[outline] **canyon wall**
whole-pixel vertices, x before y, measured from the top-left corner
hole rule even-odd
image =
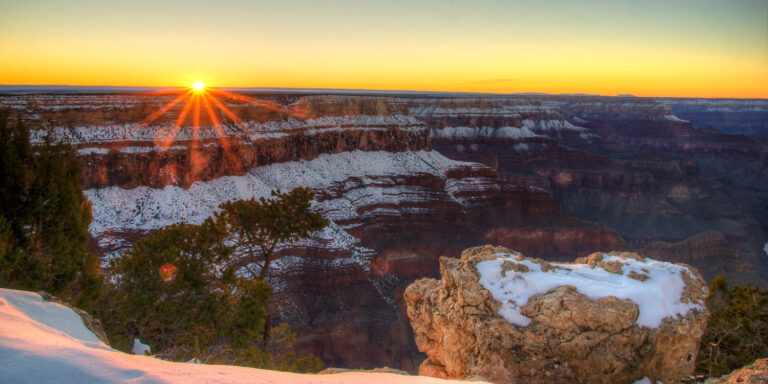
[[[656,99],[666,105],[680,118],[691,121],[695,125],[702,128],[717,130],[725,133],[751,135],[763,135],[768,134],[768,100],[762,99],[695,99],[673,98]]]
[[[731,281],[767,284],[768,258],[762,248],[768,238],[768,147],[762,138],[698,128],[673,112],[680,103],[630,97],[586,97],[491,96],[480,98],[434,98],[409,100],[412,114],[427,123],[431,132],[433,148],[451,159],[480,162],[497,170],[499,177],[517,185],[528,185],[550,191],[566,209],[580,218],[617,231],[627,242],[628,249],[644,249],[648,256],[660,258],[691,255],[687,262],[702,269],[708,278],[723,272]],[[718,247],[699,254],[701,239],[716,231]],[[735,103],[746,108],[760,100]],[[694,99],[685,105],[698,105]]]
[[[700,268],[707,279],[725,271],[730,280],[762,282],[766,272],[763,244],[768,240],[766,145],[756,138],[699,130],[675,115],[670,106],[650,99],[528,96],[502,97],[410,97],[262,95],[252,99],[217,98],[230,113],[190,107],[187,119],[179,123],[184,103],[171,105],[178,95],[137,95],[37,95],[0,97],[0,104],[22,112],[36,143],[47,133],[71,141],[83,163],[83,186],[93,205],[93,248],[106,258],[116,257],[149,231],[177,222],[200,223],[227,200],[267,196],[271,190],[307,186],[315,193],[315,205],[332,221],[327,229],[296,245],[280,248],[271,284],[276,288],[271,308],[276,321],[289,322],[297,333],[299,351],[315,353],[329,365],[358,368],[388,365],[414,372],[422,360],[406,317],[402,291],[417,278],[438,276],[439,256],[456,257],[466,248],[491,242],[549,260],[568,260],[596,251],[642,249],[646,256],[689,263]]]
[[[276,289],[271,303],[274,320],[288,322],[298,334],[296,345],[300,353],[317,353],[328,365],[352,367],[394,366],[413,372],[423,358],[416,349],[402,299],[402,291],[413,280],[427,276],[437,277],[439,256],[457,257],[463,249],[492,241],[544,257],[585,254],[593,250],[622,248],[625,241],[614,231],[581,220],[566,212],[549,192],[533,186],[513,184],[499,178],[494,170],[481,164],[451,160],[431,149],[430,132],[424,123],[411,115],[404,101],[392,98],[327,96],[295,98],[282,105],[265,102],[270,108],[220,98],[236,119],[224,113],[195,117],[194,108],[186,122],[179,125],[174,118],[184,113],[181,103],[164,110],[173,97],[111,95],[107,96],[43,96],[2,100],[25,112],[36,143],[47,133],[72,143],[83,162],[83,184],[92,203],[94,219],[90,227],[95,249],[106,257],[118,257],[127,247],[150,231],[177,222],[200,223],[227,200],[266,197],[271,190],[307,186],[315,193],[315,206],[332,221],[328,228],[299,243],[278,249],[271,285]],[[50,122],[55,128],[50,132],[42,129]],[[155,116],[155,121],[147,122],[145,116]]]

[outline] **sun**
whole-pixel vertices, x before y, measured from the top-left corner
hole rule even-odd
[[[201,81],[196,81],[192,84],[192,88],[196,91],[202,91],[205,87],[204,83]]]

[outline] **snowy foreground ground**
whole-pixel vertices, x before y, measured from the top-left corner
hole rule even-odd
[[[79,316],[66,306],[43,301],[37,293],[0,289],[0,382],[7,383],[236,383],[283,383],[287,384],[314,383],[340,384],[349,383],[382,384],[388,383],[435,384],[459,382],[431,378],[382,373],[348,373],[325,375],[297,374],[232,366],[192,364],[167,362],[150,357],[125,354],[107,346],[85,327]]]

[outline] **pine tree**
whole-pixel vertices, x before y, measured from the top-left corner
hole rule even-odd
[[[266,313],[265,305],[270,289],[264,282],[237,277],[226,265],[231,251],[224,243],[224,235],[210,219],[201,225],[177,224],[155,231],[135,244],[124,256],[111,262],[105,298],[99,305],[99,311],[113,344],[123,349],[129,349],[135,336],[150,344],[155,352],[175,360],[188,360],[192,358],[207,360],[231,346],[237,350],[245,350],[262,328]]]
[[[255,279],[263,280],[267,279],[276,246],[281,243],[290,243],[308,237],[310,232],[320,230],[328,225],[328,220],[319,213],[311,209],[312,192],[306,187],[297,187],[287,193],[282,193],[279,189],[271,192],[272,199],[255,199],[232,201],[220,205],[222,211],[216,214],[216,222],[231,234],[230,239],[235,243],[234,256],[238,263],[244,265],[245,270]],[[253,269],[250,264],[256,265],[258,269]]]
[[[266,306],[271,289],[265,280],[273,253],[279,243],[292,241],[309,235],[310,231],[325,227],[327,220],[311,210],[311,192],[303,187],[286,194],[276,191],[271,195],[276,198],[225,203],[222,212],[200,225],[176,224],[153,232],[138,242],[122,257],[111,261],[105,285],[105,298],[99,302],[97,314],[101,319],[114,346],[129,351],[135,337],[151,345],[153,352],[164,358],[180,361],[195,358],[207,363],[222,363],[307,372],[319,370],[323,363],[315,356],[299,357],[292,351],[293,335],[287,325],[277,326],[278,337],[270,341],[268,334],[272,330]],[[261,258],[261,270],[251,270],[252,276],[241,267],[247,255]]]
[[[41,145],[31,147],[29,131],[24,125],[21,117],[16,117],[16,124],[8,124],[8,111],[1,111],[0,116],[0,167],[2,183],[0,190],[0,204],[2,208],[0,224],[0,285],[19,289],[42,290],[57,295],[87,309],[99,294],[100,286],[100,277],[97,257],[87,249],[89,239],[88,228],[91,218],[90,204],[82,193],[80,182],[80,164],[71,146],[65,143],[54,143],[48,134]]]
[[[9,110],[0,110],[0,182],[0,205],[1,213],[11,225],[14,235],[18,238],[22,237],[24,223],[31,214],[26,197],[29,191],[33,172],[32,165],[33,156],[29,140],[29,132],[19,117],[16,124],[8,124]]]
[[[330,222],[320,213],[311,210],[312,193],[309,188],[297,187],[287,193],[282,193],[279,189],[271,192],[272,199],[266,198],[232,201],[219,205],[222,211],[215,216],[216,223],[229,234],[229,241],[234,244],[233,264],[240,266],[254,279],[265,281],[268,277],[276,246],[282,243],[290,243],[309,237],[310,232],[324,229]],[[271,317],[267,315],[261,344],[266,348],[269,343],[271,328]],[[258,268],[253,269],[252,264]]]

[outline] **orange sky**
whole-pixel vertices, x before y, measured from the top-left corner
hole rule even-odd
[[[513,93],[518,92],[628,94],[643,96],[736,97],[768,97],[768,2],[752,0],[604,1],[531,0],[527,1],[325,1],[287,0],[260,3],[246,0],[169,2],[157,1],[106,2],[85,0],[58,1],[48,0],[28,1],[0,0],[0,84],[35,84],[173,86],[188,85],[199,79],[214,87],[278,87],[454,91]]]

